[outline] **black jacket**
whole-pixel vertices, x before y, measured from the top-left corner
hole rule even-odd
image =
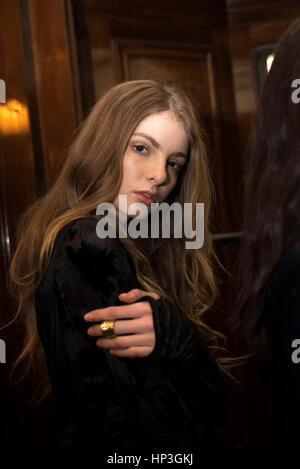
[[[107,452],[114,449],[145,449],[154,450],[206,448],[216,445],[215,432],[216,426],[223,423],[226,414],[227,396],[223,378],[193,322],[174,313],[163,299],[155,300],[151,296],[144,297],[139,301],[149,301],[152,308],[156,338],[156,343],[153,352],[145,358],[120,358],[96,346],[94,337],[89,337],[86,331],[92,325],[83,319],[84,314],[92,309],[123,304],[118,299],[118,293],[141,287],[137,282],[133,263],[119,239],[99,239],[96,234],[96,218],[81,218],[66,225],[57,236],[48,268],[36,293],[36,307],[38,330],[45,352],[60,424],[59,447],[91,448],[95,445]]]

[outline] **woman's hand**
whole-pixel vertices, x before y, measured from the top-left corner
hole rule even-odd
[[[149,292],[137,289],[133,289],[126,293],[119,294],[119,299],[128,305],[112,306],[91,311],[84,316],[84,319],[89,322],[100,322],[98,324],[91,327],[87,331],[90,336],[99,337],[95,344],[101,348],[109,349],[110,353],[122,357],[144,357],[148,355],[153,351],[155,344],[155,333],[154,329],[152,309],[149,302],[142,302],[134,303],[144,296],[150,296],[157,300],[159,297],[158,293]],[[104,338],[100,327],[100,323],[104,320],[115,320],[114,331],[117,337],[109,338]]]

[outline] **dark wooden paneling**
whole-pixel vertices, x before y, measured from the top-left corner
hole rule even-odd
[[[215,230],[222,232],[238,230],[240,226],[241,200],[241,190],[239,185],[233,183],[235,177],[239,176],[240,160],[231,71],[229,45],[225,30],[219,26],[226,24],[226,13],[223,2],[215,2],[217,15],[204,25],[202,15],[208,8],[207,2],[198,2],[196,6],[191,2],[187,4],[185,13],[182,17],[182,5],[175,3],[172,7],[172,23],[164,13],[164,6],[157,18],[154,9],[151,15],[147,15],[149,5],[144,2],[139,2],[139,8],[134,14],[130,8],[130,16],[119,12],[114,1],[109,8],[107,3],[88,1],[91,36],[91,42],[94,65],[96,95],[100,96],[105,89],[123,80],[149,78],[176,83],[192,93],[197,106],[201,113],[215,157],[212,161],[217,197]],[[231,158],[233,144],[235,148],[236,159],[227,159],[226,155]],[[194,19],[188,22],[182,20],[187,17]],[[223,22],[219,21],[223,14]]]
[[[0,27],[0,51],[1,77],[6,83],[6,104],[0,104],[0,123],[2,156],[0,164],[1,170],[2,199],[4,207],[4,219],[7,223],[5,230],[9,239],[4,240],[8,250],[12,240],[18,218],[23,211],[36,197],[34,176],[35,170],[31,139],[26,84],[24,76],[25,60],[23,52],[21,21],[17,2],[11,2],[7,0],[3,0],[0,5],[0,18],[10,18],[5,28]]]
[[[0,176],[0,226],[1,246],[0,259],[1,273],[0,278],[1,288],[0,327],[7,323],[12,317],[15,312],[12,307],[12,302],[7,290],[6,277],[8,267],[15,244],[15,232],[18,219],[23,212],[36,198],[35,177],[35,167],[33,151],[25,75],[25,59],[23,51],[22,21],[17,1],[3,0],[0,4],[0,61],[1,65],[0,72],[1,77],[6,83],[6,104],[0,104],[0,121],[1,145]],[[16,444],[20,443],[18,428],[23,415],[23,410],[12,397],[13,389],[7,384],[9,372],[12,364],[16,357],[16,352],[22,338],[22,333],[18,330],[10,328],[0,329],[0,338],[6,342],[6,364],[0,364],[1,370],[1,400],[4,411],[1,415],[1,425],[5,430],[8,447],[12,442],[12,432],[8,436],[9,428],[16,427],[15,439]]]
[[[174,22],[179,22],[183,23],[189,27],[198,26],[206,28],[214,26],[221,26],[226,24],[226,0],[210,0],[209,2],[205,0],[188,0],[184,2],[180,0],[166,1],[157,0],[147,1],[132,0],[128,1],[118,0],[87,0],[87,4],[90,15],[93,16],[100,14],[109,18],[128,19],[136,20],[142,18],[145,22],[149,21],[153,24],[154,22],[162,24],[166,23],[169,25]]]
[[[84,118],[87,115],[91,107],[95,102],[95,83],[93,74],[92,59],[90,41],[89,27],[87,11],[83,0],[72,0],[72,3],[67,5],[72,5],[72,10],[69,6],[69,16],[74,18],[74,26],[75,36],[73,33],[73,39],[74,47],[76,47],[77,52],[78,68],[80,79],[80,90],[82,101],[82,113]],[[75,56],[75,51],[73,55]]]
[[[32,47],[35,75],[35,85],[38,103],[38,117],[40,125],[43,154],[38,156],[44,159],[45,175],[47,187],[53,182],[55,171],[63,157],[63,153],[72,140],[74,132],[81,119],[82,111],[77,56],[77,51],[74,43],[73,18],[68,3],[63,0],[53,0],[45,4],[37,0],[30,0],[28,6],[32,43]]]
[[[78,68],[78,51],[84,52],[84,47],[77,44],[72,5],[69,1],[61,0],[42,2],[35,0],[1,0],[0,6],[0,78],[6,81],[7,104],[0,104],[0,249],[0,298],[1,304],[0,327],[7,323],[15,314],[14,304],[7,290],[6,277],[11,256],[15,248],[15,232],[18,220],[22,214],[49,186],[55,177],[55,170],[63,160],[66,147],[72,142],[74,132],[81,119],[84,98],[81,94],[81,84]],[[53,444],[55,416],[51,396],[42,404],[32,407],[28,406],[26,402],[30,397],[36,384],[29,375],[19,386],[9,380],[9,373],[22,344],[24,332],[16,323],[0,331],[0,338],[6,341],[7,363],[1,365],[1,426],[5,431],[5,446],[15,448],[51,447]],[[89,62],[86,58],[86,69]]]
[[[112,43],[116,56],[115,61],[118,65],[117,69],[119,81],[151,78],[179,85],[195,98],[204,116],[208,115],[211,116],[216,114],[215,88],[213,77],[214,72],[212,64],[212,50],[190,49],[178,45],[172,48],[168,44],[164,43],[157,44],[155,49],[152,44],[140,46],[124,41],[113,40]]]
[[[299,0],[227,0],[228,21],[229,25],[234,27],[244,24],[251,24],[269,21],[276,21],[284,18],[288,19],[297,17],[299,14]]]

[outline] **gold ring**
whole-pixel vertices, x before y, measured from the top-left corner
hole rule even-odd
[[[100,323],[99,326],[102,332],[104,337],[115,337],[116,335],[114,331],[115,320],[114,322],[114,320],[110,321],[111,320],[105,320]]]

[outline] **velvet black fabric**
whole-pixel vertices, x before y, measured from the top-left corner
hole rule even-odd
[[[149,356],[142,358],[120,358],[95,345],[96,338],[88,336],[87,330],[91,325],[82,318],[87,312],[96,308],[125,304],[118,300],[118,294],[139,287],[131,259],[119,239],[99,239],[96,234],[96,220],[92,218],[81,218],[66,225],[57,236],[49,265],[36,294],[36,306],[38,330],[45,352],[60,424],[59,446],[65,448],[91,448],[96,445],[106,451],[147,449],[168,450],[209,448],[219,444],[215,431],[217,426],[223,424],[227,410],[227,395],[224,380],[193,322],[174,313],[163,299],[155,300],[149,295],[139,301],[149,301],[152,308],[156,338],[155,348]]]
[[[283,447],[298,448],[300,435],[300,365],[297,361],[300,357],[300,239],[290,245],[282,254],[271,278],[268,288],[262,316],[264,317],[265,325],[270,340],[271,352],[273,404],[273,445],[277,448]],[[292,346],[294,339],[299,339],[298,345]],[[294,360],[291,358],[295,351]]]

